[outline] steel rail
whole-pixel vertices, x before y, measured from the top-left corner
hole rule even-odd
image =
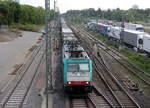
[[[140,73],[142,73],[146,76],[149,81],[150,79],[150,75],[145,72],[142,70],[138,68],[130,62],[121,56],[111,49],[109,48],[97,39],[92,36],[92,35],[85,31],[81,30],[79,30],[83,32],[82,33],[84,32],[84,35],[86,32],[86,35],[91,36],[89,38],[94,41],[98,41],[99,43],[99,45],[98,46],[104,51],[112,57],[120,64],[124,67],[129,71],[133,73],[135,75],[147,85],[150,86],[150,82],[149,82],[146,80],[141,76],[142,74]],[[127,63],[124,63],[115,58],[111,53],[108,52],[110,51],[116,55],[124,61]],[[137,70],[136,72],[132,69],[133,68]],[[128,66],[132,66],[132,68],[131,68]]]
[[[101,57],[102,64],[101,64],[104,68],[105,67],[106,70],[112,78],[116,81],[117,85],[119,85],[119,86],[125,93],[132,101],[138,108],[140,108],[140,107],[137,103],[127,92],[118,81],[112,74],[111,71],[110,73],[106,65],[106,63],[105,65],[103,61]],[[94,56],[98,61],[100,63],[100,61],[98,60],[99,59]],[[76,32],[77,32],[77,31],[76,30]],[[81,31],[80,32],[81,34]],[[85,34],[84,33],[84,35],[85,35]],[[92,53],[92,52],[91,51],[91,53]]]
[[[17,81],[15,85],[12,89],[9,95],[3,103],[2,106],[2,108],[5,108],[5,106],[8,102],[11,97],[18,86],[26,73],[35,59],[38,54],[44,45],[43,43],[37,50],[37,51],[33,57],[32,60],[31,58],[29,64],[27,61],[27,65],[28,64],[23,73],[20,77],[18,81]]]

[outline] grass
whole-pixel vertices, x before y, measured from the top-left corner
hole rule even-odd
[[[116,50],[121,53],[127,57],[128,57],[129,61],[134,64],[141,69],[146,72],[150,74],[150,59],[144,56],[140,55],[133,51],[125,49],[119,50],[119,45],[115,43],[117,42],[110,42],[106,36],[103,36],[95,32],[87,30],[88,29],[84,29],[89,32],[103,42],[110,47]]]
[[[150,26],[149,28],[145,28],[145,32],[150,33]]]
[[[14,28],[26,31],[38,32],[39,31],[41,26],[40,25],[28,24],[12,24],[11,27]]]
[[[140,68],[146,72],[150,74],[150,59],[149,59],[146,57],[138,54],[132,51],[127,50],[123,49],[122,51],[121,49],[122,54],[126,55],[129,59],[131,61],[135,64]]]

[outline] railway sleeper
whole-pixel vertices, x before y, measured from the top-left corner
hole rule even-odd
[[[111,108],[111,107],[105,99],[101,96],[100,95],[98,96],[94,93],[90,93],[89,96],[91,100],[96,107],[97,108]]]

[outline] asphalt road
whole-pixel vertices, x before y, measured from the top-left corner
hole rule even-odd
[[[39,33],[25,31],[22,32],[22,37],[19,37],[11,41],[5,42],[0,42],[0,87],[3,81],[4,82],[5,78],[6,80],[8,76],[11,76],[9,75],[14,69],[14,67],[15,65],[23,63],[25,59],[25,55],[28,53],[28,49],[32,47],[34,45],[35,45],[38,40],[38,38],[42,35]]]

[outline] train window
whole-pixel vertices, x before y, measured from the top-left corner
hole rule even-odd
[[[78,72],[78,64],[68,64],[68,72]]]
[[[89,67],[88,64],[79,64],[79,71],[82,72],[88,72],[89,71]]]

